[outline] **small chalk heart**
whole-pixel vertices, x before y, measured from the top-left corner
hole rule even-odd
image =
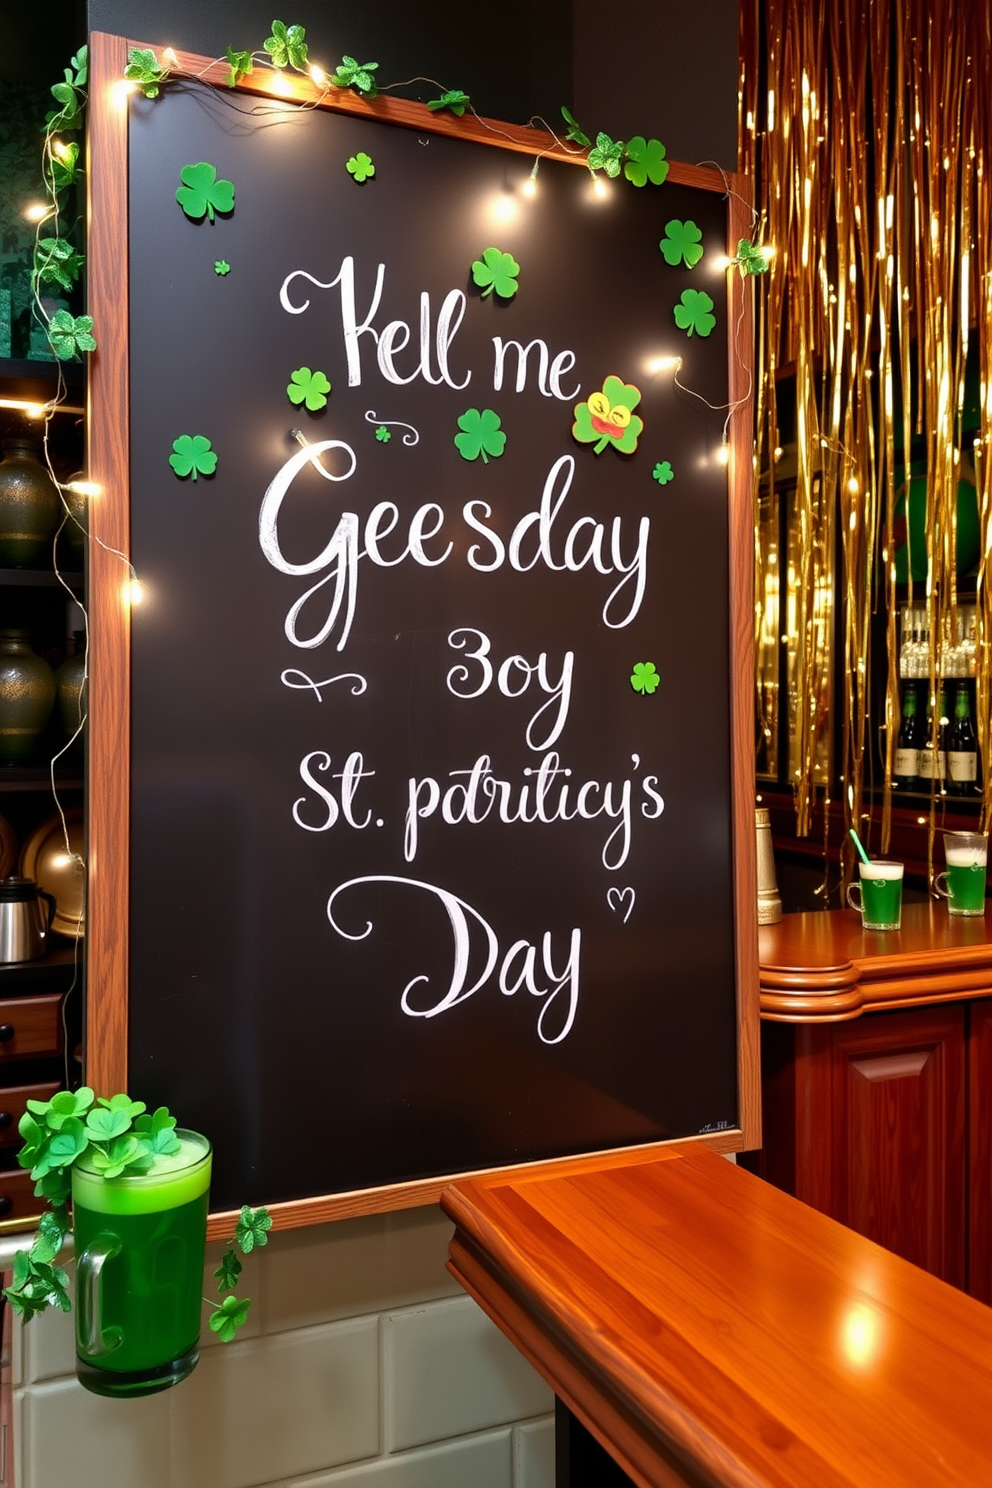
[[[607,904],[616,913],[626,908],[623,914],[623,923],[626,924],[634,907],[635,899],[635,889],[630,886],[621,889],[613,885],[607,893]]]

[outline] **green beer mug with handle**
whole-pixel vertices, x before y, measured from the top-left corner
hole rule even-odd
[[[987,836],[981,833],[957,831],[947,831],[943,833],[947,870],[937,875],[934,886],[937,893],[948,899],[948,914],[963,916],[980,916],[984,914],[987,864]]]
[[[198,1360],[208,1200],[212,1160],[211,1143],[199,1133],[177,1128],[179,1151],[156,1157],[152,1170],[106,1178],[83,1157],[72,1169],[73,1228],[77,1262],[76,1339],[77,1377],[88,1390],[111,1397],[132,1397],[160,1391],[184,1379]]]

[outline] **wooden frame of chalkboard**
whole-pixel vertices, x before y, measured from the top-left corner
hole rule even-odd
[[[119,84],[132,41],[95,33],[91,40],[89,301],[100,343],[90,369],[89,475],[103,493],[91,506],[86,1077],[93,1086],[167,1101],[216,1143],[214,1234],[228,1233],[238,1204],[267,1202],[282,1226],[432,1202],[452,1176],[689,1139],[731,1152],[760,1141],[752,706],[751,321],[747,282],[737,272],[666,281],[657,241],[669,218],[698,218],[708,254],[750,235],[746,181],[673,162],[663,189],[624,190],[623,226],[606,235],[572,154],[543,132],[381,97],[372,102],[284,75],[278,104],[266,73],[226,90],[227,65],[182,52],[160,100],[128,99]],[[293,482],[341,479],[372,468],[363,514],[343,514],[320,560],[299,558],[325,528],[281,507]],[[178,167],[206,159],[237,177],[234,213],[195,225],[177,205]],[[718,324],[711,338],[681,338],[665,301],[665,344],[682,344],[677,376],[658,361],[660,301],[696,284],[712,291]],[[468,270],[476,253],[518,245],[520,294],[483,295]],[[534,160],[552,207],[528,239],[509,222]],[[320,643],[304,631],[301,573],[336,582]],[[334,372],[326,409],[291,406],[287,378],[325,366]],[[338,286],[342,341],[321,329],[300,340],[310,301]],[[372,243],[320,276],[313,269],[331,225]],[[183,463],[178,437],[212,436],[217,476]],[[372,325],[396,282],[414,297],[405,319]],[[343,169],[360,147],[377,161],[376,179],[360,186]],[[176,223],[195,250],[197,280],[176,248]],[[641,233],[652,191],[650,278]],[[306,1132],[295,1156],[279,1129]],[[136,609],[132,571],[147,591]]]

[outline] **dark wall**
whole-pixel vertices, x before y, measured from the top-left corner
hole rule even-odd
[[[286,22],[305,25],[313,59],[335,64],[343,52],[380,63],[379,78],[388,83],[423,75],[469,92],[480,113],[520,123],[539,114],[556,128],[561,104],[570,104],[589,133],[602,129],[623,139],[634,133],[654,134],[665,142],[670,157],[693,162],[709,159],[731,170],[736,160],[738,2],[732,0],[631,0],[623,7],[605,7],[597,0],[506,0],[497,8],[465,5],[464,0],[366,0],[359,6],[331,6],[316,0],[298,0],[284,9],[271,0],[89,0],[89,28],[218,56],[231,44],[239,49],[260,48],[277,8]]]

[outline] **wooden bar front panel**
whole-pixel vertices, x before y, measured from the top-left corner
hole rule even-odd
[[[960,1095],[964,1082],[964,1008],[960,1005],[895,1015],[881,1015],[832,1029],[831,1192],[827,1212],[860,1233],[956,1286],[965,1285],[964,1189],[965,1185],[964,1110]]]
[[[968,1068],[968,1154],[969,1161],[968,1256],[967,1287],[969,1294],[992,1306],[992,999],[986,999],[969,1005]]]

